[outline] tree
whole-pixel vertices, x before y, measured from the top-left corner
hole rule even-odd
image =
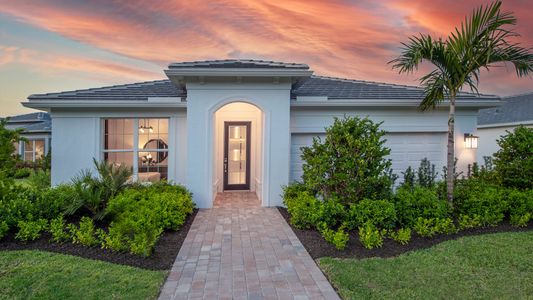
[[[424,90],[424,97],[419,106],[422,111],[434,109],[446,99],[449,103],[447,158],[447,170],[453,170],[454,158],[454,124],[456,97],[463,88],[468,87],[472,92],[479,93],[477,88],[481,69],[489,70],[497,63],[512,63],[519,77],[530,74],[533,70],[533,54],[529,53],[530,48],[524,48],[512,41],[518,34],[508,27],[516,24],[516,19],[510,12],[500,12],[502,1],[497,1],[474,10],[471,16],[466,18],[461,24],[460,28],[456,28],[447,39],[434,39],[430,35],[422,34],[410,37],[408,43],[402,43],[403,47],[400,56],[389,62],[400,73],[414,73],[422,62],[428,62],[434,66],[434,70],[420,78],[420,82]],[[446,177],[448,202],[453,205],[454,172],[448,172]]]
[[[501,149],[494,154],[494,164],[499,177],[504,186],[522,189],[529,189],[533,188],[533,129],[521,125],[512,132],[507,131],[507,135],[503,136],[497,142]]]
[[[12,172],[18,159],[14,153],[16,149],[14,143],[18,142],[23,139],[20,136],[21,130],[11,130],[6,127],[7,121],[7,119],[0,120],[0,171]]]

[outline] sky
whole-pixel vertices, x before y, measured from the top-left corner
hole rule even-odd
[[[365,0],[290,0],[276,1],[254,0],[177,0],[173,1],[111,0],[0,0],[0,116],[13,115],[32,111],[19,104],[32,94],[63,91],[160,79],[165,78],[163,71],[170,62],[234,58],[261,59],[288,62],[306,63],[319,75],[383,82],[416,85],[423,72],[401,76],[386,63],[400,54],[401,42],[418,33],[425,33],[444,38],[475,8],[489,1],[469,0],[383,0],[379,1]],[[522,93],[533,90],[531,77],[517,78],[512,65],[501,65],[481,74],[480,92],[504,96]],[[533,47],[533,0],[504,0],[503,11],[513,11],[519,22],[513,29],[522,35],[518,41],[525,47]]]

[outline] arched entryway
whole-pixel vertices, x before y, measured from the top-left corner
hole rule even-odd
[[[231,191],[248,191],[256,194],[260,202],[262,202],[263,176],[263,149],[264,141],[263,136],[264,132],[263,127],[264,121],[263,112],[257,106],[241,101],[227,103],[216,110],[213,115],[213,145],[212,154],[213,156],[212,177],[214,197],[219,193]]]

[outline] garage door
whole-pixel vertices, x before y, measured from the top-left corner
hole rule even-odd
[[[390,133],[386,135],[387,141],[385,145],[391,149],[391,155],[389,156],[392,161],[393,172],[400,176],[399,182],[401,180],[401,174],[409,165],[416,169],[419,165],[421,159],[427,158],[435,165],[440,177],[446,158],[446,133]],[[317,134],[292,134],[291,139],[291,157],[290,180],[293,181],[300,180],[302,173],[302,161],[300,157],[301,152],[300,147],[312,145],[312,139]],[[321,137],[325,137],[322,133]]]

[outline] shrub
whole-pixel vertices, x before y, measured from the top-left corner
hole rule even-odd
[[[407,227],[412,227],[417,221],[419,217],[427,219],[434,218],[447,218],[449,215],[449,208],[447,202],[438,198],[436,191],[427,188],[416,186],[411,190],[407,188],[399,188],[395,196],[395,207],[399,225]]]
[[[496,225],[504,219],[508,206],[504,196],[504,191],[500,188],[483,184],[478,181],[469,179],[470,180],[463,180],[458,183],[455,193],[455,210],[457,215],[466,215],[472,218],[479,217],[481,224],[485,226],[489,225],[491,226]]]
[[[44,219],[40,219],[35,221],[22,221],[24,220],[19,221],[17,225],[19,229],[15,237],[15,238],[23,241],[27,241],[34,240],[40,237],[42,231],[47,229],[48,221]]]
[[[432,237],[437,234],[449,234],[456,233],[457,231],[452,219],[448,218],[430,218],[430,219],[419,217],[413,227],[417,234],[423,237]]]
[[[385,147],[384,131],[379,129],[380,123],[375,123],[367,118],[362,119],[355,117],[346,117],[342,119],[335,118],[333,125],[326,129],[326,136],[324,140],[318,137],[313,139],[312,146],[302,147],[303,173],[302,177],[305,185],[310,191],[316,191],[325,199],[335,198],[345,204],[357,202],[364,198],[384,199],[390,196],[394,179],[390,173],[391,161],[385,157],[390,154],[390,149]]]
[[[118,251],[124,251],[129,250],[131,253],[144,256],[149,256],[162,232],[167,229],[178,230],[184,223],[187,215],[192,213],[194,206],[191,195],[186,189],[180,186],[173,186],[166,184],[159,184],[148,187],[138,187],[134,189],[129,189],[118,195],[110,201],[106,211],[109,215],[113,217],[113,221],[110,225],[108,234],[103,236],[103,247]]]
[[[381,247],[383,244],[383,238],[386,233],[386,230],[381,230],[377,228],[371,223],[367,223],[360,227],[359,228],[359,238],[361,243],[364,247],[368,249],[372,249],[377,247]]]
[[[0,240],[6,235],[9,230],[9,226],[8,226],[7,222],[3,221],[0,221]]]
[[[82,217],[77,228],[74,224],[70,224],[67,226],[71,234],[73,243],[91,247],[98,244],[98,240],[95,233],[95,227],[92,219],[88,217]]]
[[[342,223],[345,218],[346,210],[344,206],[335,199],[328,199],[330,200],[319,201],[318,208],[318,214],[316,217],[316,223],[325,222],[329,227],[333,228],[336,227]]]
[[[17,169],[14,174],[13,177],[17,179],[27,178],[28,177],[32,174],[32,170],[28,168],[19,168],[21,169]]]
[[[427,158],[425,158],[421,160],[420,165],[418,169],[417,176],[417,184],[422,187],[431,188],[435,187],[435,182],[437,175],[437,173],[435,169],[435,165],[430,162]]]
[[[2,192],[3,194],[1,199],[0,197],[0,219],[6,222],[10,228],[17,225],[19,221],[32,220],[34,216],[38,216],[39,212],[35,207],[34,203],[37,196],[33,190],[16,184],[12,184],[4,189]]]
[[[458,219],[459,227],[460,230],[475,228],[482,226],[482,224],[481,217],[478,215],[474,215],[470,216],[468,215],[460,214]]]
[[[319,210],[320,206],[320,201],[306,191],[297,194],[297,196],[286,197],[284,200],[285,204],[290,215],[290,222],[296,227],[302,229],[308,229],[316,225],[320,216]]]
[[[495,169],[499,175],[504,186],[509,187],[523,189],[530,189],[533,185],[533,128],[528,128],[522,125],[509,132],[505,136],[501,137],[497,142],[501,149],[494,154],[494,158]]]
[[[394,203],[384,200],[376,200],[364,199],[358,203],[351,205],[348,214],[347,221],[346,219],[347,228],[352,229],[363,226],[364,224],[369,223],[379,228],[386,228],[390,229],[396,226],[397,217]]]
[[[406,245],[410,242],[411,238],[411,229],[409,228],[401,228],[397,230],[399,231],[390,231],[390,237],[397,242],[402,245]]]
[[[15,143],[21,140],[20,134],[24,129],[19,129],[13,130],[6,128],[7,119],[2,119],[0,122],[0,171],[4,171],[11,176],[15,166],[18,158],[14,155],[15,149],[14,143]]]
[[[61,243],[67,241],[71,238],[70,234],[65,230],[66,226],[62,215],[50,221],[49,231],[52,236],[52,241],[59,243]]]
[[[520,191],[518,190],[509,190],[506,192],[509,210],[510,221],[512,225],[519,226],[526,226],[530,219],[533,214],[533,190]]]
[[[38,170],[36,171],[31,173],[31,174],[28,178],[28,184],[34,188],[41,191],[50,188],[51,182],[51,175],[49,170]]]
[[[318,226],[320,232],[326,241],[334,245],[336,249],[341,250],[345,249],[347,244],[349,240],[349,235],[346,231],[345,233],[344,227],[341,226],[340,228],[335,231],[331,229],[324,222],[320,222]]]

